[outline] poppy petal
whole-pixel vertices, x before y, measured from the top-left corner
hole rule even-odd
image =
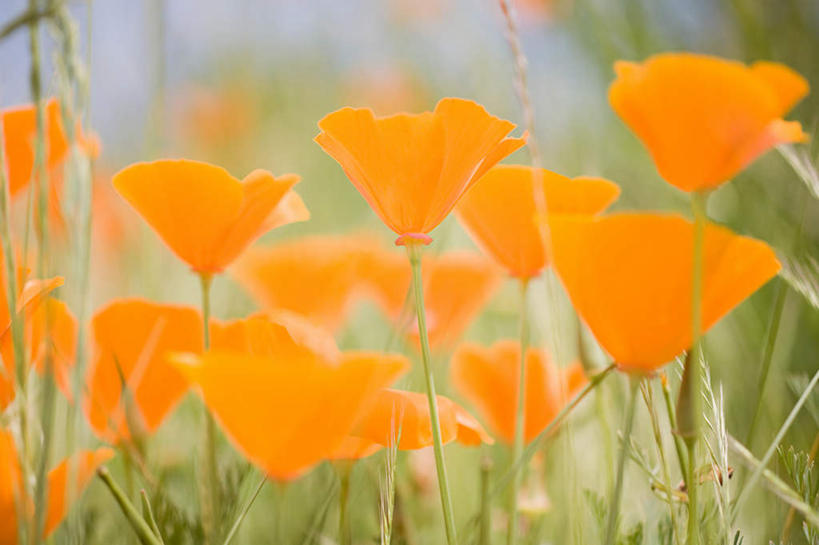
[[[48,490],[47,509],[45,521],[44,537],[48,537],[59,525],[67,514],[71,504],[91,481],[97,468],[114,457],[114,451],[108,448],[101,448],[94,451],[84,451],[75,455],[70,459],[63,460],[58,466],[50,471],[48,475]],[[69,473],[74,481],[71,487],[67,486]]]

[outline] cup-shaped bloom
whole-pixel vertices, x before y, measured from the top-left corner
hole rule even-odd
[[[669,183],[684,191],[699,191],[713,188],[731,179],[763,153],[782,143],[806,141],[807,137],[798,122],[785,122],[782,118],[808,91],[808,83],[804,78],[784,65],[768,62],[758,62],[748,66],[741,63],[708,56],[684,53],[666,53],[653,56],[641,63],[618,61],[615,65],[616,78],[609,90],[609,100],[614,110],[637,135],[649,151],[662,177]]]
[[[59,525],[67,513],[69,506],[80,494],[92,478],[97,467],[113,457],[113,450],[102,448],[94,451],[82,451],[63,461],[47,474],[48,486],[44,531],[44,537],[48,537]],[[25,516],[33,516],[33,501],[24,499],[26,493],[22,483],[23,476],[20,469],[18,454],[11,431],[0,429],[0,545],[16,545],[18,541],[18,528],[21,513]],[[73,481],[69,487],[68,479],[70,475]]]
[[[91,322],[91,357],[86,379],[87,391],[84,401],[84,409],[91,428],[99,437],[113,443],[131,435],[135,424],[148,433],[155,431],[188,390],[187,380],[166,359],[169,351],[202,351],[203,342],[201,315],[195,307],[161,304],[140,299],[116,299],[95,313]]]
[[[133,164],[118,172],[112,179],[114,187],[140,214],[174,253],[196,272],[206,274],[222,272],[243,250],[264,233],[276,227],[289,223],[308,219],[309,214],[301,199],[291,188],[300,180],[297,175],[284,175],[277,178],[267,171],[255,170],[242,180],[233,177],[223,168],[201,162],[186,160],[160,160],[151,162]]]
[[[571,179],[548,170],[516,165],[497,165],[488,171],[463,197],[456,208],[456,214],[460,222],[476,243],[512,276],[525,279],[537,276],[548,264],[541,228],[537,223],[539,216],[546,212],[550,214],[596,214],[603,211],[618,197],[620,190],[616,184],[602,178],[582,177]],[[544,200],[547,210],[538,210],[538,193]]]
[[[14,197],[31,182],[35,162],[36,108],[30,104],[3,110],[0,114],[0,123],[2,130],[10,195]],[[52,181],[57,183],[61,178],[58,168],[70,153],[69,141],[63,126],[60,105],[56,99],[49,99],[45,106],[45,142],[47,153],[45,160],[45,168],[51,172]],[[89,155],[94,156],[98,153],[99,144],[95,137],[85,135],[78,122],[75,131],[75,137],[79,146]]]
[[[375,402],[364,414],[354,428],[351,435],[387,447],[396,446],[402,450],[415,450],[432,446],[433,440],[432,427],[429,410],[429,402],[425,394],[392,389],[385,389],[378,393]],[[477,420],[462,407],[444,396],[437,396],[438,403],[442,444],[457,441],[466,446],[477,446],[484,442],[490,444],[494,442]]]
[[[423,256],[422,273],[427,323],[430,345],[440,347],[455,342],[465,331],[487,303],[500,284],[502,272],[492,261],[474,252],[464,251],[454,251],[435,256],[431,255]],[[375,301],[391,319],[399,330],[405,330],[412,341],[418,341],[417,322],[409,293],[412,280],[410,266],[405,256],[381,249],[366,257],[366,266],[362,267],[361,274],[370,287]]]
[[[342,235],[338,236],[313,236],[272,246],[249,248],[230,269],[232,275],[254,298],[265,310],[272,311],[284,310],[296,313],[331,331],[335,331],[341,327],[355,302],[366,294],[360,272],[363,254],[379,246],[376,241],[365,235]]]
[[[271,478],[285,480],[296,478],[322,459],[329,457],[338,448],[379,392],[408,368],[408,362],[404,356],[369,352],[338,352],[327,334],[303,321],[286,320],[280,323],[266,321],[269,342],[264,354],[211,350],[200,356],[193,354],[175,354],[171,359],[188,378],[235,447]]]
[[[551,247],[554,266],[576,310],[601,345],[623,370],[649,374],[690,347],[692,340],[692,292],[694,224],[679,215],[648,213],[626,213],[600,217],[560,217],[550,221]],[[778,273],[780,266],[772,249],[762,241],[734,234],[726,228],[708,223],[705,229],[702,276],[702,331],[706,332],[722,317]]]
[[[520,371],[520,344],[511,340],[501,340],[487,348],[471,343],[461,344],[453,355],[451,366],[452,383],[460,394],[474,405],[495,435],[509,444],[514,442]],[[531,348],[526,353],[525,421],[524,438],[526,442],[533,440],[556,416],[562,409],[588,381],[578,361],[563,369],[554,364],[543,350]]]
[[[429,233],[443,221],[464,193],[490,168],[524,144],[524,138],[506,138],[516,125],[491,115],[479,104],[465,99],[445,98],[438,102],[433,112],[376,117],[370,109],[343,108],[324,117],[318,124],[321,132],[314,140],[341,165],[350,180],[383,222],[399,236],[396,244],[405,244],[409,239],[427,244],[431,241]]]

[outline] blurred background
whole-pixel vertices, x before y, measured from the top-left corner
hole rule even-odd
[[[514,87],[514,67],[505,36],[505,24],[496,0],[238,0],[230,2],[191,0],[70,0],[82,52],[89,57],[90,120],[103,145],[94,169],[103,200],[96,218],[92,295],[94,309],[114,296],[139,295],[162,301],[198,303],[198,288],[186,269],[110,190],[110,175],[131,162],[166,157],[185,157],[219,164],[239,178],[256,168],[303,176],[297,189],[313,214],[309,222],[286,226],[262,238],[261,245],[309,234],[370,230],[393,239],[333,161],[313,141],[320,117],[343,106],[369,106],[380,114],[431,109],[442,96],[476,99],[495,115],[520,123],[522,118]],[[623,191],[613,210],[649,209],[688,212],[688,196],[661,181],[646,151],[609,108],[606,95],[616,59],[640,60],[656,52],[682,49],[750,62],[763,59],[783,62],[807,77],[814,91],[789,115],[815,136],[819,111],[819,1],[810,0],[513,0],[530,69],[530,87],[544,166],[567,176],[598,175],[618,182]],[[798,266],[800,256],[819,256],[819,202],[781,155],[773,150],[715,193],[709,204],[709,216],[740,233],[767,240],[794,269],[771,282],[708,333],[706,350],[715,384],[724,388],[727,427],[735,436],[743,437],[749,425],[772,307],[780,296],[784,305],[755,453],[759,456],[796,400],[791,382],[819,367],[819,280]],[[593,423],[593,403],[544,451],[545,489],[551,502],[540,501],[536,543],[581,543],[591,512],[587,490],[605,497],[610,466],[603,452],[614,440]],[[319,506],[310,504],[326,492],[332,470],[324,466],[296,485],[266,489],[242,534],[241,543],[270,543],[270,527],[283,527],[284,542],[295,542]],[[0,107],[29,102],[27,33],[20,31],[0,41]],[[576,322],[563,299],[552,309],[541,284],[533,297],[539,345],[553,344],[547,331],[558,325],[560,346],[547,346],[564,365],[578,356]],[[504,286],[465,335],[486,344],[516,334],[517,302],[514,286]],[[407,543],[433,543],[440,537],[435,489],[419,481],[412,464],[426,463],[409,457],[403,461],[402,486],[415,487],[432,498],[408,505],[413,521],[427,521],[399,536]],[[750,545],[777,539],[787,508],[761,487],[739,521]],[[624,507],[626,526],[644,521],[644,543],[655,543],[662,506],[632,466]],[[358,470],[353,502],[361,542],[377,534],[378,459]],[[477,507],[479,452],[452,447],[450,460],[462,524]],[[153,462],[171,468],[184,462],[195,439],[183,409],[152,442]],[[365,306],[357,311],[338,341],[344,347],[383,348],[390,327],[376,309]],[[256,308],[251,300],[229,277],[216,280],[214,310],[222,318],[241,316]],[[435,231],[435,251],[475,247],[452,217]],[[800,416],[783,443],[808,450],[818,427],[809,410]],[[624,384],[612,385],[607,405],[613,423],[619,422]],[[26,9],[26,0],[1,0],[0,25]],[[193,480],[168,470],[181,504]],[[87,512],[106,508],[107,497],[91,492]],[[126,240],[126,251],[112,258],[103,247]],[[46,35],[44,57],[48,74],[55,43]],[[487,450],[502,468],[504,452],[497,447]],[[530,162],[524,149],[505,162]],[[816,137],[801,156],[816,158]],[[102,522],[96,536],[117,535]],[[421,380],[411,377],[405,386],[421,390]],[[649,437],[647,418],[643,414],[641,435]],[[448,353],[437,354],[443,372]],[[70,234],[62,251],[71,252]]]

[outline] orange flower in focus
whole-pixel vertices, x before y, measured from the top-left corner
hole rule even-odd
[[[154,432],[187,391],[187,382],[177,369],[168,363],[166,356],[169,351],[202,351],[202,315],[193,307],[158,304],[139,299],[116,299],[94,314],[91,324],[92,347],[90,364],[87,373],[87,394],[83,404],[90,426],[98,436],[112,443],[131,436],[134,431],[130,426],[136,422],[148,432]]]
[[[571,179],[545,169],[537,171],[531,167],[511,165],[497,165],[484,175],[461,200],[456,209],[456,215],[474,241],[508,271],[510,275],[525,279],[537,276],[548,264],[541,230],[537,224],[536,183],[541,187],[537,191],[544,196],[549,214],[597,214],[610,205],[618,196],[620,191],[617,185],[603,178],[581,177]]]
[[[380,390],[395,380],[409,366],[404,356],[366,352],[338,352],[330,336],[302,321],[290,319],[279,323],[266,321],[269,342],[264,355],[212,350],[201,356],[190,354],[175,354],[172,359],[198,389],[205,403],[236,448],[273,478],[283,480],[294,479],[336,450]]]
[[[399,235],[396,244],[402,245],[410,241],[427,244],[432,241],[428,235],[449,213],[463,194],[491,167],[525,143],[525,138],[505,138],[515,127],[513,123],[491,116],[480,104],[464,99],[446,98],[439,101],[434,111],[417,114],[403,113],[377,118],[370,109],[343,108],[324,117],[319,123],[321,132],[314,140],[342,166],[349,179],[386,225]]]
[[[206,163],[188,160],[161,160],[147,163],[136,163],[118,172],[113,178],[114,187],[144,218],[178,257],[190,265],[194,271],[203,274],[219,273],[228,265],[250,244],[264,233],[278,226],[307,219],[309,214],[300,197],[290,189],[300,180],[297,175],[286,175],[276,178],[265,170],[255,170],[241,181],[233,177],[224,169]]]
[[[624,370],[644,373],[653,372],[690,347],[692,340],[691,310],[694,226],[690,221],[676,215],[631,213],[596,218],[586,217],[559,217],[550,221],[553,264],[575,308],[601,345]],[[719,225],[707,224],[705,232],[702,303],[702,333],[776,274],[781,267],[772,249],[763,242],[735,234]]]
[[[478,254],[466,251],[454,251],[437,256],[425,256],[422,265],[423,282],[428,332],[431,346],[440,347],[454,342],[461,336],[494,293],[502,278],[501,270],[489,260]],[[411,272],[410,265],[404,256],[380,248],[365,258],[367,265],[361,267],[365,282],[370,286],[376,301],[399,329],[409,328],[408,334],[415,341],[419,340],[413,306],[406,304],[411,283]]]
[[[455,388],[477,408],[495,434],[510,445],[514,440],[520,368],[520,346],[518,342],[503,339],[488,348],[469,343],[461,344],[452,358],[451,375]],[[568,401],[588,382],[580,364],[576,362],[563,370],[553,363],[543,351],[529,348],[526,359],[525,424],[524,439],[527,443],[535,438],[554,418]]]
[[[296,313],[331,331],[337,331],[343,323],[356,300],[364,294],[361,277],[362,255],[378,245],[373,239],[365,235],[347,235],[343,236],[317,236],[299,239],[274,246],[250,248],[231,268],[231,272],[238,282],[267,310],[284,310]]]
[[[391,389],[384,389],[378,393],[375,401],[354,428],[351,435],[387,447],[395,445],[402,450],[415,450],[432,446],[433,438],[428,399],[425,394]],[[442,444],[456,441],[468,446],[477,446],[483,443],[493,444],[492,439],[477,421],[465,409],[446,397],[437,396],[439,410]]]
[[[70,503],[76,499],[91,480],[97,467],[113,457],[113,451],[105,448],[94,451],[82,451],[70,459],[63,460],[56,468],[50,471],[47,477],[48,482],[47,503],[44,531],[44,537],[48,538],[66,516]],[[12,435],[8,430],[0,429],[0,545],[14,545],[18,543],[18,529],[19,517],[18,506],[20,499],[25,497],[25,491],[22,485],[22,473],[19,466],[19,459]],[[74,480],[68,487],[69,466]],[[33,507],[29,501],[29,509]]]
[[[748,67],[741,63],[707,56],[684,53],[666,53],[651,57],[642,63],[619,61],[615,64],[616,78],[609,90],[609,100],[614,110],[643,142],[652,156],[661,176],[669,183],[684,191],[696,191],[711,189],[732,178],[762,154],[779,144],[804,141],[808,138],[798,122],[785,122],[782,118],[808,91],[808,83],[804,78],[784,65],[768,62],[757,62]]]

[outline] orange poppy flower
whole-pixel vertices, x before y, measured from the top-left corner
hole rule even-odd
[[[294,312],[331,331],[336,331],[344,322],[350,309],[364,293],[360,274],[362,253],[378,245],[371,237],[364,235],[346,235],[342,236],[317,236],[299,239],[274,246],[250,248],[231,268],[232,274],[263,308],[270,310],[285,310]]]
[[[384,389],[378,393],[375,401],[354,428],[351,435],[363,439],[388,447],[392,446],[398,438],[398,448],[402,450],[414,450],[432,446],[433,440],[428,400],[425,394],[392,389]],[[443,444],[456,440],[468,446],[476,446],[482,443],[493,443],[492,439],[477,421],[467,411],[451,400],[442,396],[437,396],[440,420],[441,438]]]
[[[327,334],[303,321],[289,320],[281,323],[267,322],[269,344],[263,356],[238,352],[210,350],[203,355],[177,354],[171,358],[198,389],[205,403],[236,448],[273,478],[284,480],[296,478],[316,463],[329,456],[338,448],[379,390],[395,380],[409,366],[404,356],[366,352],[338,352]]]
[[[502,340],[487,348],[469,343],[460,345],[452,358],[451,371],[452,381],[456,389],[477,408],[495,434],[510,445],[514,441],[520,367],[520,343],[510,340]],[[526,442],[533,440],[550,423],[563,407],[587,382],[582,366],[577,362],[563,369],[554,364],[542,350],[528,349],[526,360],[525,426],[524,437]]]
[[[14,197],[31,181],[35,161],[36,109],[33,104],[5,109],[0,114],[0,121],[2,125],[6,164],[10,194]],[[59,102],[55,99],[49,99],[46,104],[45,135],[47,152],[46,169],[52,173],[52,180],[56,181],[62,178],[58,169],[69,153],[69,144],[63,125]],[[91,156],[96,156],[99,151],[99,143],[94,136],[88,136],[83,133],[81,126],[77,122],[76,135],[78,144]]]
[[[15,398],[14,380],[15,374],[15,366],[11,323],[12,319],[7,299],[7,287],[5,269],[0,266],[0,313],[0,355],[2,355],[4,369],[0,373],[0,411],[4,410]],[[22,269],[18,276],[18,282],[26,281],[18,294],[17,303],[17,313],[24,321],[24,327],[29,338],[28,347],[35,347],[31,342],[33,326],[39,319],[30,319],[39,315],[38,308],[47,298],[48,294],[58,287],[63,285],[64,281],[63,277],[55,277],[43,280],[35,279],[25,281],[26,272]],[[53,342],[58,342],[63,349],[70,345],[65,332],[60,332]],[[32,358],[39,352],[32,348]],[[60,366],[59,360],[55,363]],[[36,359],[31,360],[36,363]]]
[[[597,214],[610,205],[618,196],[620,191],[617,185],[603,178],[581,177],[571,179],[545,169],[540,169],[538,174],[532,167],[511,165],[497,165],[484,175],[461,200],[456,209],[457,217],[474,241],[508,271],[513,277],[528,278],[537,276],[548,264],[540,227],[535,223],[538,212],[535,198],[536,182],[545,198],[548,212],[552,214]]]
[[[83,451],[77,454],[71,459],[66,459],[48,474],[47,510],[45,518],[44,537],[48,537],[59,525],[67,513],[69,504],[76,499],[92,478],[97,467],[114,456],[110,449],[103,448],[95,451]],[[12,435],[9,431],[0,429],[0,545],[16,545],[18,541],[18,529],[19,517],[18,506],[25,493],[22,487],[22,475],[19,465],[19,459]],[[71,487],[67,486],[70,466],[74,481]]]
[[[748,67],[741,63],[707,56],[684,53],[667,53],[651,57],[642,63],[619,61],[615,64],[616,78],[609,90],[609,100],[614,110],[643,142],[652,156],[662,177],[671,184],[684,191],[697,191],[711,189],[732,178],[763,153],[782,143],[806,141],[807,137],[798,122],[785,122],[782,118],[808,91],[808,83],[804,78],[784,65],[768,62],[757,62]]]
[[[651,373],[691,346],[692,339],[691,311],[694,227],[692,222],[677,215],[633,213],[596,218],[586,217],[559,217],[550,222],[553,263],[575,308],[602,346],[624,370]],[[763,242],[735,234],[720,226],[708,224],[705,229],[702,304],[702,328],[704,332],[777,273],[780,266],[772,249]]]
[[[114,300],[97,312],[92,318],[91,327],[92,342],[90,363],[87,373],[87,394],[83,404],[90,426],[98,436],[113,443],[131,435],[131,418],[137,416],[147,432],[154,432],[187,391],[187,381],[166,359],[168,351],[201,351],[203,345],[201,313],[193,307],[159,304],[135,298]],[[127,387],[127,395],[123,398],[123,389]]]
[[[251,243],[267,231],[284,224],[308,219],[309,214],[300,197],[290,189],[300,180],[297,175],[286,175],[276,178],[265,170],[256,170],[240,181],[221,168],[206,163],[188,160],[160,160],[147,163],[136,163],[118,172],[112,179],[114,187],[143,217],[177,256],[199,273],[219,273],[228,265]]]
[[[376,117],[370,109],[343,108],[324,117],[318,124],[322,132],[314,140],[340,164],[353,184],[386,225],[399,235],[396,244],[402,245],[410,240],[426,244],[432,240],[428,235],[449,213],[463,194],[491,167],[526,143],[524,138],[505,138],[516,127],[512,123],[492,116],[479,104],[465,99],[445,98],[438,102],[434,111],[417,114],[402,113],[386,117]]]
[[[423,257],[422,270],[428,333],[431,346],[440,347],[453,342],[462,335],[499,286],[502,277],[500,269],[489,260],[477,253],[465,251],[454,251],[437,256],[429,255]],[[407,329],[411,340],[418,341],[417,325],[412,304],[406,305],[411,284],[411,269],[406,257],[384,249],[380,249],[368,255],[361,273],[370,287],[377,303],[401,330]]]

